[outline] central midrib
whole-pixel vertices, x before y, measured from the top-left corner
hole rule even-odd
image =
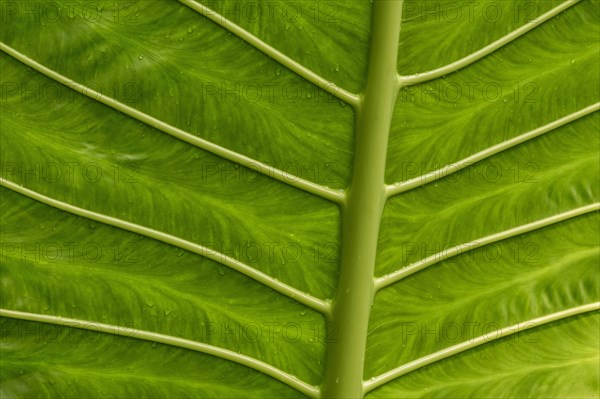
[[[337,333],[335,342],[328,343],[326,368],[322,394],[323,398],[360,398],[364,397],[363,376],[368,326],[374,295],[374,272],[378,235],[382,212],[386,197],[385,188],[385,164],[388,140],[394,105],[399,88],[397,80],[397,52],[403,1],[376,0],[373,7],[372,30],[368,72],[365,89],[355,110],[356,114],[355,150],[352,181],[342,208],[342,247],[340,277],[336,296],[333,303],[333,311],[329,322],[335,326]]]

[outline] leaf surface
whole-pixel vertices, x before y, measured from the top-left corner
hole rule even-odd
[[[487,1],[465,4],[450,1],[360,2],[198,2],[183,0],[84,3],[60,2],[6,2],[2,4],[1,193],[2,348],[0,392],[9,397],[338,397],[356,387],[352,397],[598,397],[599,210],[599,1]],[[373,171],[360,160],[381,143],[385,166],[372,185],[360,177]],[[382,28],[382,6],[399,11],[403,7],[399,39]],[[369,310],[357,342],[346,341],[352,313],[340,309]],[[358,282],[359,292],[346,285],[348,278],[373,269],[372,277]],[[356,231],[365,214],[375,215],[374,230]],[[377,251],[349,256],[364,241]],[[379,66],[395,65],[389,76],[373,76]],[[373,51],[390,42],[399,54]]]

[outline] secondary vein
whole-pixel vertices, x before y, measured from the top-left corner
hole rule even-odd
[[[296,377],[260,360],[222,348],[200,342],[158,333],[91,321],[63,317],[59,316],[38,314],[5,309],[0,309],[0,316],[23,320],[45,323],[101,332],[154,342],[192,350],[210,355],[237,363],[261,372],[274,378],[310,397],[316,399],[321,395],[318,388],[300,380]]]
[[[502,338],[519,332],[573,316],[598,310],[600,309],[600,301],[571,308],[561,311],[525,321],[498,330],[441,350],[403,365],[371,379],[367,381],[363,382],[365,393],[371,391],[392,380],[433,363],[463,352],[488,342]]]
[[[598,102],[554,121],[550,123],[495,145],[448,165],[434,171],[429,172],[406,181],[385,186],[387,198],[394,196],[434,181],[441,179],[472,165],[477,162],[490,157],[503,151],[540,136],[597,111],[600,110],[600,102]]]
[[[430,256],[392,273],[375,279],[375,290],[377,291],[387,287],[407,277],[428,267],[447,259],[489,244],[532,231],[557,223],[588,213],[600,210],[600,203],[595,203],[581,207],[527,224],[519,226],[497,233],[466,243],[461,244]]]
[[[447,65],[436,69],[421,73],[411,75],[403,76],[398,75],[398,80],[401,85],[406,86],[426,82],[459,70],[490,54],[499,48],[513,41],[534,28],[549,20],[560,13],[579,2],[581,0],[569,0],[545,13],[499,39],[471,54]]]
[[[117,218],[78,207],[44,195],[0,177],[0,185],[45,204],[68,212],[76,215],[84,217],[154,239],[185,250],[198,254],[239,272],[268,287],[313,309],[326,315],[330,313],[330,306],[328,302],[314,297],[293,287],[288,285],[233,258],[217,252],[211,249],[169,234]]]
[[[123,113],[176,138],[228,160],[236,163],[279,181],[333,202],[339,204],[343,203],[345,195],[342,190],[335,190],[298,177],[226,148],[196,136],[164,122],[92,89],[82,85],[75,81],[66,77],[28,57],[4,43],[0,41],[0,49],[17,60],[50,78],[76,91]]]
[[[340,88],[332,82],[325,79],[306,67],[279,51],[241,27],[208,7],[191,0],[178,0],[179,2],[204,16],[229,31],[286,67],[307,80],[341,100],[355,107],[359,104],[359,96]]]

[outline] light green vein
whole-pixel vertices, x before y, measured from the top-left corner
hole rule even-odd
[[[490,54],[499,48],[511,42],[572,6],[581,0],[569,0],[538,17],[534,21],[529,22],[492,43],[469,55],[445,66],[429,71],[412,75],[402,76],[398,75],[398,81],[402,86],[406,86],[426,82],[459,70]]]
[[[599,110],[600,110],[600,102],[599,102],[556,120],[550,123],[490,147],[456,162],[436,170],[411,179],[406,181],[385,186],[387,198],[397,195],[415,188],[448,176],[472,165],[475,163],[532,139],[556,129]]]
[[[358,95],[348,92],[322,77],[266,43],[231,21],[207,7],[192,0],[178,0],[179,2],[209,19],[240,38],[300,76],[343,101],[355,107],[359,105],[360,99]]]
[[[387,372],[371,379],[363,382],[364,393],[369,392],[392,380],[416,370],[436,362],[486,343],[532,328],[580,314],[596,311],[600,309],[600,302],[596,302],[561,311],[518,323],[514,325],[500,329],[459,344],[452,346],[410,362]]]
[[[71,213],[151,238],[197,254],[222,264],[247,276],[264,285],[313,309],[326,315],[330,313],[330,304],[288,285],[237,260],[208,248],[172,235],[110,216],[88,210],[60,201],[24,187],[0,177],[0,185],[40,202]]]
[[[466,243],[461,244],[430,256],[394,272],[381,277],[375,278],[375,291],[380,290],[430,266],[452,257],[486,245],[538,229],[579,216],[588,213],[600,210],[600,203],[595,203],[581,207],[524,225],[519,226],[494,234]]]
[[[0,49],[17,60],[50,78],[76,91],[123,113],[167,134],[228,160],[236,163],[279,181],[338,204],[343,203],[345,195],[342,190],[335,190],[298,177],[233,151],[193,135],[178,128],[164,122],[92,89],[82,85],[37,62],[7,45],[1,41]]]
[[[203,343],[167,335],[141,330],[127,328],[91,321],[68,318],[64,318],[60,316],[44,315],[4,309],[0,309],[0,316],[23,320],[52,324],[95,331],[155,342],[196,351],[234,362],[261,372],[274,378],[310,397],[316,399],[320,397],[319,389],[302,381],[296,377],[257,359],[225,349]]]

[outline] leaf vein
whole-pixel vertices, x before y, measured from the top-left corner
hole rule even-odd
[[[406,181],[393,184],[386,186],[386,190],[387,198],[394,196],[434,181],[441,179],[468,167],[475,163],[530,140],[584,117],[596,111],[600,110],[600,102],[598,102],[547,124],[495,145],[448,165],[434,171],[429,172]]]
[[[406,86],[426,82],[459,70],[494,52],[501,47],[515,40],[526,33],[557,15],[573,5],[577,4],[580,0],[569,0],[545,13],[535,19],[475,52],[456,61],[442,67],[425,72],[404,76],[398,75],[397,79],[401,85]]]
[[[522,225],[503,231],[466,243],[463,243],[420,260],[408,266],[394,272],[375,279],[375,290],[377,291],[387,287],[413,274],[442,261],[463,253],[471,251],[482,246],[497,242],[525,233],[529,232],[582,215],[588,213],[600,210],[600,203],[595,203],[581,207],[530,223]]]
[[[251,267],[235,259],[208,248],[172,235],[130,222],[75,206],[44,195],[0,177],[0,185],[50,206],[84,217],[154,239],[197,254],[203,256],[239,272],[266,286],[311,308],[326,315],[330,312],[330,306],[328,302],[314,297],[293,287],[279,281],[266,274]]]
[[[236,163],[279,181],[291,186],[339,204],[343,202],[345,196],[342,190],[337,190],[291,175],[287,172],[280,170],[256,160],[196,136],[164,122],[92,89],[80,84],[37,62],[0,41],[0,49],[10,56],[50,78],[92,99],[102,103],[169,135],[230,161]]]
[[[390,381],[431,364],[461,353],[478,346],[516,333],[580,314],[596,311],[600,309],[600,302],[595,302],[571,308],[529,320],[523,321],[514,325],[506,327],[500,329],[449,347],[410,362],[389,371],[371,379],[363,382],[364,392],[367,393]]]
[[[208,7],[191,0],[177,0],[182,4],[204,16],[240,38],[260,51],[315,85],[354,107],[358,106],[360,102],[359,96],[340,88],[332,82],[328,81],[306,67],[269,45],[240,26],[229,20]]]
[[[318,388],[300,380],[296,377],[260,360],[219,347],[199,342],[168,335],[147,331],[116,326],[92,321],[66,318],[60,316],[46,315],[4,309],[0,309],[0,316],[23,320],[38,322],[96,331],[170,345],[207,354],[237,363],[261,372],[278,380],[312,398],[318,398],[320,393]]]

